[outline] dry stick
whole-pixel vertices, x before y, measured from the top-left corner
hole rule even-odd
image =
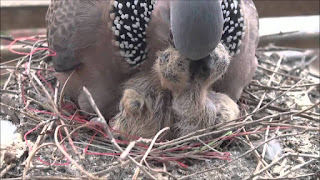
[[[262,155],[261,154],[262,158],[263,159],[264,159],[267,148],[267,144],[265,144],[263,148]],[[265,140],[269,139],[268,138],[269,134],[270,125],[268,125],[266,131],[265,136]],[[260,165],[258,165],[258,168],[257,166],[256,171],[259,169],[260,169]],[[270,121],[271,123],[273,119],[271,117]],[[279,127],[280,126],[276,127],[279,128]]]
[[[271,76],[267,84],[267,86],[270,86],[275,76],[275,73],[278,72],[279,69],[283,58],[284,57],[280,57],[278,61],[275,69],[273,74]],[[254,113],[261,107],[262,103],[263,102],[266,95],[266,93],[265,91],[261,98],[257,106],[253,111],[252,113]]]
[[[64,130],[66,134],[68,137],[69,142],[75,154],[80,155],[80,154],[77,149],[74,145],[74,144],[68,129],[67,127],[64,127]],[[55,89],[55,93],[54,104],[57,108],[58,105],[58,97],[57,92],[58,94],[59,81]],[[61,124],[64,125],[65,125],[65,123],[61,118],[60,120]]]
[[[279,124],[276,122],[281,122],[291,118],[291,120],[293,116],[298,116],[298,115],[307,111],[311,109],[312,109],[320,104],[320,102],[319,102],[315,104],[310,107],[300,111],[296,112],[293,113],[295,114],[292,114],[289,118],[285,118],[281,120],[275,121],[274,122],[276,123],[273,123],[270,125],[275,124]],[[319,129],[314,127],[303,126],[299,126],[286,124],[280,124],[284,126],[293,127],[299,129],[304,129],[304,131],[319,131]],[[267,124],[269,123],[260,122],[260,124]]]
[[[92,174],[88,172],[84,169],[73,159],[69,156],[69,155],[63,148],[60,144],[59,140],[58,139],[58,132],[61,127],[65,126],[67,125],[59,125],[56,129],[54,135],[55,143],[59,149],[67,159],[73,163],[79,170],[88,176],[93,179],[99,179]]]
[[[60,144],[62,144],[65,140],[70,138],[72,134],[76,132],[76,131],[80,129],[88,126],[88,124],[80,125],[81,126],[75,125],[68,125],[64,124],[66,125],[61,125],[61,127],[66,128],[64,127],[69,127],[71,128],[76,127],[76,128],[72,130],[69,134],[60,141]],[[53,152],[54,154],[56,150],[54,150]]]
[[[261,60],[258,60],[259,63],[257,67],[259,68],[261,68],[259,67],[264,68],[263,66],[259,65],[260,64],[265,64],[272,67],[276,67],[277,66],[273,63],[266,61],[259,59]],[[279,70],[283,71],[284,74],[283,74],[285,77],[287,72],[288,74],[288,70],[281,67],[280,66]],[[274,72],[274,71],[270,69],[265,69],[270,72]],[[278,74],[277,72],[276,74]]]
[[[44,180],[78,180],[81,178],[77,177],[71,177],[55,176],[31,176],[33,177],[28,177],[28,179]],[[13,179],[5,179],[8,180],[12,180],[16,178],[11,178]],[[3,180],[5,180],[4,178]]]
[[[259,170],[261,165],[267,165],[262,163],[262,162],[264,159],[264,157],[266,149],[267,144],[265,144],[263,148],[263,151],[261,157],[259,156],[261,159],[258,163],[256,169],[257,172]],[[261,106],[264,100],[267,93],[265,92],[264,92],[258,104],[255,109],[254,109],[252,113],[255,113]],[[278,72],[279,69],[282,62],[283,57],[281,56],[280,56],[278,61],[274,70],[274,72]],[[275,76],[275,73],[273,73],[270,78],[268,82],[267,81],[267,86],[271,86],[271,84]],[[265,139],[266,141],[268,137],[269,127],[268,125],[265,136]],[[248,141],[249,139],[249,143],[251,146],[252,144],[247,135],[246,137]],[[258,153],[257,151],[253,151],[256,152],[254,153],[258,155]],[[248,117],[253,117],[251,116],[250,116]],[[271,119],[272,121],[272,118]]]
[[[166,171],[166,167],[164,163],[163,166],[164,164],[164,170],[158,170],[151,168],[147,162],[146,163],[147,167],[153,171],[155,172],[162,173],[174,179],[175,180],[179,179],[172,174]]]
[[[252,179],[257,176],[269,169],[275,165],[279,163],[278,162],[285,158],[289,156],[305,157],[311,158],[318,158],[319,160],[319,156],[317,155],[302,154],[296,153],[289,153],[291,152],[287,153],[281,156],[281,157],[274,161],[266,167],[257,172],[255,172],[252,176],[245,178],[248,179]],[[314,160],[316,159],[312,159]]]
[[[251,97],[255,99],[251,101],[255,101],[260,99],[257,97],[257,96],[250,92],[249,91],[248,89],[244,89],[244,92],[248,94],[250,95],[248,96],[252,96]],[[247,97],[243,95],[242,94],[241,99],[244,98],[249,99],[249,97]]]
[[[57,114],[60,114],[57,108],[56,104],[52,98],[52,96],[50,94],[38,78],[35,74],[31,73],[31,77],[32,75],[33,79],[35,79],[38,84],[42,89],[45,93],[49,100],[49,101],[51,104],[53,108],[52,107],[53,111]],[[67,137],[69,137],[69,141],[71,145],[73,145],[73,142],[70,136]],[[69,134],[69,133],[66,127],[64,127],[64,129],[67,135]],[[78,154],[78,152],[74,146],[72,146],[76,154]],[[61,119],[60,121],[64,126],[64,123]]]
[[[268,165],[267,162],[262,158],[264,157],[259,154],[257,149],[256,148],[253,152],[256,157],[258,161],[258,166],[259,164],[262,165],[264,167]],[[245,135],[246,140],[247,138],[248,144],[252,150],[253,148],[254,150],[254,146],[251,141],[249,137],[247,136],[249,135]],[[270,177],[271,177],[273,176],[269,173],[266,174]],[[245,128],[243,126],[243,131],[246,132],[247,132]]]
[[[209,149],[215,152],[220,153],[221,153],[221,152],[213,148],[199,138],[197,140],[202,144],[208,148]]]
[[[42,120],[36,117],[31,114],[29,114],[26,112],[22,111],[22,110],[8,105],[1,102],[0,101],[0,106],[3,106],[11,110],[15,110],[14,111],[24,115],[31,119],[32,120],[38,123],[42,121]]]
[[[281,123],[274,123],[262,122],[259,124],[271,126],[275,126],[280,127],[278,126],[285,127],[289,127],[297,129],[302,129],[306,131],[316,131],[320,132],[320,128],[319,126],[317,127],[305,126],[293,125]]]
[[[68,138],[68,140],[75,154],[80,155],[80,154],[74,144],[70,134],[67,128],[68,127],[64,127],[64,130]],[[61,119],[60,120],[61,124],[64,125],[65,125],[64,121]]]
[[[307,66],[309,65],[317,59],[318,59],[318,56],[314,55],[308,62],[305,62],[300,64],[296,67],[291,69],[288,73],[289,75],[293,74],[296,70],[301,69],[302,69],[306,66]],[[302,61],[305,61],[306,60],[306,56],[305,55],[302,59]],[[285,78],[281,80],[282,82],[287,79]],[[303,65],[304,67],[302,67]]]
[[[295,180],[305,179],[305,177],[314,176],[316,177],[316,173],[308,173],[310,174],[306,174],[292,177],[280,178],[260,178],[257,180],[292,180],[290,179]]]
[[[276,114],[272,114],[256,120],[255,121],[245,122],[241,121],[243,122],[229,124],[224,126],[218,129],[221,131],[227,128],[231,129],[229,130],[234,130],[236,128],[242,128],[242,126],[250,126],[248,125],[253,126],[259,124],[261,123],[259,122],[263,122],[268,120],[272,118],[278,118],[285,115],[290,115],[294,113],[292,112],[283,112]]]
[[[285,134],[277,136],[276,136],[265,141],[257,146],[253,149],[251,149],[242,154],[234,159],[221,165],[221,166],[213,168],[211,168],[201,171],[199,171],[195,173],[181,177],[180,179],[187,179],[191,177],[196,175],[205,173],[211,171],[223,168],[225,166],[232,163],[241,158],[247,155],[260,147],[266,143],[277,138],[281,138],[290,136],[294,136],[299,135],[305,133],[303,132],[297,133]]]
[[[27,69],[27,73],[30,79],[31,79],[30,76],[30,71],[31,63],[33,55],[34,54],[30,54],[29,56],[28,65],[26,71]],[[42,40],[39,40],[37,41],[33,44],[30,52],[32,52],[34,49],[37,43],[38,43]]]
[[[316,86],[320,86],[320,83],[314,83],[310,84],[306,84],[298,85],[295,87],[309,87]],[[281,88],[290,88],[290,86],[281,86]]]
[[[33,154],[36,150],[39,145],[40,141],[41,143],[42,138],[46,132],[49,125],[50,124],[46,123],[37,139],[30,153],[31,154]],[[23,176],[22,179],[24,179],[25,180],[26,178],[27,173],[30,166],[31,160],[32,160],[32,156],[28,156],[28,157],[25,161],[26,165],[23,172]]]
[[[166,127],[162,129],[154,136],[154,137],[151,142],[147,150],[144,155],[140,161],[140,164],[142,167],[143,163],[144,161],[145,163],[146,158],[150,152],[156,141],[162,133],[170,129],[170,127]],[[135,171],[134,175],[132,179],[136,180],[138,177],[140,169],[138,166]]]
[[[279,72],[274,72],[274,71],[263,67],[259,65],[258,64],[258,68],[262,69],[263,70],[277,74],[291,78],[295,80],[300,80],[303,78],[300,77],[287,74]]]
[[[35,79],[37,83],[42,89],[45,93],[49,100],[49,101],[53,107],[53,109],[55,112],[55,113],[59,114],[59,112],[54,104],[54,101],[52,97],[45,87],[44,86],[39,79],[35,74],[31,73],[31,75],[33,78],[34,79]]]
[[[152,152],[162,150],[169,147],[178,145],[185,142],[189,142],[193,140],[197,140],[198,138],[210,135],[218,135],[224,133],[226,132],[224,131],[231,131],[231,130],[240,128],[244,126],[254,125],[257,123],[255,122],[249,122],[245,123],[238,123],[238,124],[231,127],[229,129],[216,131],[203,134],[196,136],[195,136],[181,140],[180,141],[168,144],[163,144],[165,145],[159,146],[159,147],[152,150]],[[260,122],[264,121],[269,118],[276,117],[285,114],[290,114],[290,112],[285,113],[280,114],[272,115],[262,118],[256,121]],[[256,133],[260,133],[262,132],[258,132]],[[169,150],[168,148],[167,150]]]
[[[284,92],[282,93],[271,101],[255,111],[256,112],[252,112],[246,116],[254,115],[253,114],[258,112],[264,109],[277,100],[288,92],[292,90],[294,88],[306,78],[304,78],[300,80],[290,88]]]
[[[94,109],[98,116],[100,118],[106,122],[104,125],[104,129],[106,130],[108,137],[114,146],[121,152],[123,152],[123,149],[119,146],[110,130],[109,126],[94,101],[92,96],[89,91],[88,91],[86,87],[83,87],[83,90],[87,96],[88,99],[93,109]],[[132,162],[137,166],[141,168],[142,171],[152,179],[157,179],[151,174],[141,165],[133,158],[129,155],[128,156],[128,157],[130,160]]]
[[[45,143],[43,144],[42,144],[36,148],[35,147],[34,151],[31,152],[28,157],[32,158],[31,159],[35,156],[36,152],[42,148],[43,147],[48,146],[52,146],[50,145],[56,146],[56,144],[52,143]],[[29,160],[26,165],[27,166],[29,166],[30,162]]]
[[[58,82],[55,88],[54,101],[55,104],[57,104],[58,89],[59,83],[60,82]],[[53,127],[55,121],[52,121],[49,126],[48,129],[48,131],[51,131]],[[44,140],[47,138],[48,134],[46,134],[43,139]],[[58,117],[53,117],[54,119]]]
[[[266,35],[260,36],[260,39],[259,44],[262,46],[272,43],[275,43],[282,44],[285,42],[289,41],[293,42],[302,40],[306,40],[314,42],[314,41],[318,41],[319,37],[319,32],[309,32],[297,31],[294,31],[286,33],[279,32],[281,33]]]
[[[17,81],[18,85],[18,88],[21,93],[19,97],[20,97],[19,100],[19,104],[22,104],[23,102],[23,96],[21,95],[25,92],[23,92],[22,79],[21,75],[17,75],[17,79],[18,83]],[[23,108],[27,108],[28,104],[27,105]]]
[[[164,128],[157,133],[154,137],[146,152],[145,153],[140,162],[140,164],[144,161],[145,161],[149,153],[151,152],[152,148],[154,145],[156,141],[162,133],[170,129],[170,127],[166,127]]]
[[[256,148],[253,152],[256,157],[258,161],[258,165],[256,166],[260,166],[262,165],[264,167],[268,165],[267,162],[266,163],[262,156],[258,153],[257,149]],[[253,148],[254,150],[254,146],[250,140],[248,136],[249,135],[245,135],[246,140],[247,138],[248,144],[252,150]],[[272,178],[272,175],[269,173],[267,173],[268,176]],[[243,126],[243,131],[246,132],[247,132],[245,128]]]
[[[7,64],[11,64],[15,63],[21,59],[21,57],[19,57],[17,58],[3,62],[0,63],[0,66],[3,66]],[[13,65],[13,67],[14,67],[14,66]]]
[[[1,65],[0,68],[1,69],[7,69],[5,70],[9,69],[22,70],[28,69],[28,68],[29,67],[25,68],[27,67],[21,67],[9,66],[5,66]],[[31,70],[36,70],[49,71],[49,70],[44,68],[30,67],[29,69]]]
[[[138,140],[133,141],[132,140],[123,152],[122,152],[119,158],[120,161],[123,161],[129,154],[132,149],[135,145],[137,143],[141,142],[141,138],[142,140],[141,136]]]
[[[279,46],[272,44],[270,44],[264,47],[261,47],[257,48],[257,51],[288,51],[288,50],[300,52],[305,52],[306,50],[302,48],[289,47]]]
[[[261,163],[263,160],[265,163],[263,164],[264,166],[269,165],[264,161],[264,159],[267,147],[267,143],[263,146],[263,150],[261,156],[261,161],[259,161],[257,166],[255,170],[256,173],[259,169],[260,170],[262,164]],[[269,127],[268,125],[265,133],[265,140],[269,139],[268,138],[270,125]],[[273,177],[268,173],[266,173],[270,176],[268,177]],[[273,120],[271,117],[270,122]],[[257,152],[256,150],[255,152]]]
[[[260,165],[261,162],[263,166],[267,165],[267,164],[264,160],[259,154],[257,150],[252,151],[254,152],[254,154],[256,157]],[[248,142],[246,143],[251,147],[249,148],[254,148],[254,147],[248,136],[249,135],[245,135],[245,139],[246,138]],[[253,112],[258,109],[261,104],[259,102],[257,106]],[[252,121],[252,116],[248,116],[243,122],[247,122],[246,121],[249,117]],[[242,127],[243,131],[246,132],[247,132],[245,127]],[[268,176],[271,177],[272,177],[271,174],[268,173]],[[264,97],[262,97],[260,101],[264,99]]]
[[[65,125],[60,125],[56,128],[55,133],[55,138],[56,144],[57,146],[60,150],[74,165],[79,168],[79,170],[86,174],[87,175],[92,178],[96,178],[95,176],[91,174],[86,171],[77,163],[69,156],[67,152],[64,151],[64,150],[58,141],[57,134],[59,127],[63,126]],[[31,74],[32,76],[36,81],[39,85],[42,88],[49,99],[52,105],[53,105],[53,110],[54,108],[55,113],[60,114],[56,107],[54,102],[53,102],[52,98],[39,79],[33,74]],[[69,138],[71,137],[69,136],[68,136]]]
[[[69,81],[75,72],[75,70],[72,71],[72,72],[68,77],[64,83],[61,90],[60,95],[59,101],[58,104],[58,108],[61,109],[61,105],[64,95],[65,89]]]
[[[265,88],[261,90],[272,90],[285,91],[289,88],[291,87],[289,86],[284,86],[272,87],[265,85],[260,84],[255,82],[251,82],[250,85],[251,86],[255,86],[263,88]],[[320,84],[320,83],[313,83],[311,84],[305,84],[296,86],[296,88],[302,88],[306,87],[319,86]],[[304,89],[295,89],[300,91]]]
[[[292,168],[284,173],[285,174],[280,175],[279,178],[280,178],[284,177],[293,172],[303,167],[304,166],[305,166],[312,163],[313,162],[317,160],[314,159],[312,159],[302,164],[297,165]]]
[[[28,76],[31,84],[34,88],[36,92],[40,95],[41,95],[41,94],[37,87],[34,83],[34,82],[31,77],[32,74],[35,74],[31,72],[30,67],[31,69],[31,63],[33,55],[34,54],[30,54],[29,56],[27,68],[25,69]],[[30,52],[32,52],[34,50],[35,46],[39,41],[37,41],[37,43],[36,41],[32,47]]]
[[[1,39],[9,41],[15,41],[15,39],[9,36],[6,36],[0,35],[0,39]],[[30,42],[26,41],[17,40],[16,42],[31,46],[34,46],[35,43]],[[39,47],[41,47],[45,48],[48,46],[39,45]]]
[[[38,95],[42,97],[42,96],[38,88],[35,84],[33,80],[30,76],[31,75],[28,75],[29,79],[29,82]],[[25,92],[27,92],[26,89]],[[32,74],[34,74],[33,72]]]
[[[5,90],[9,84],[9,82],[10,82],[12,77],[15,72],[16,71],[12,71],[9,76],[8,78],[4,84],[3,89]],[[26,56],[22,58],[22,60],[17,63],[16,67],[19,67],[22,63],[24,59],[24,58],[28,57]]]
[[[130,163],[132,162],[129,160],[126,161],[121,163],[117,162],[113,162],[108,169],[105,169],[95,173],[93,174],[98,176],[106,174],[115,169],[117,169],[124,166],[129,164]],[[134,158],[137,159],[141,157],[136,157],[138,158]]]
[[[13,168],[17,166],[16,165],[15,163],[12,163],[8,165],[1,171],[0,175],[0,179],[1,178],[9,171]]]
[[[37,77],[35,74],[31,74],[32,76],[36,81],[41,88],[42,88],[46,95],[48,97],[53,108],[52,109],[54,112],[60,116],[60,112],[58,110],[56,105],[54,104],[57,104],[53,101],[52,97],[44,86],[41,82]],[[70,136],[68,136],[69,138],[70,143],[72,144],[72,140]],[[65,130],[68,135],[68,131],[66,128]],[[65,123],[63,122],[62,122],[63,124]],[[77,152],[77,151],[78,150],[74,151]],[[60,118],[62,118],[61,116]]]
[[[63,127],[67,127],[65,126],[70,127],[76,127],[76,128],[72,130],[69,134],[70,135],[68,135],[61,140],[60,143],[61,144],[70,136],[74,133],[79,129],[84,128],[82,127],[87,127],[88,125],[89,124],[85,124],[80,126],[76,125],[60,125]]]
[[[315,117],[311,117],[314,116],[319,116],[319,114],[312,113],[308,113],[309,115],[306,114],[299,114],[295,115],[297,116],[308,119],[309,120],[318,121],[320,120],[313,118]],[[289,109],[285,109],[278,106],[274,106],[270,105],[269,104],[268,109],[277,111],[281,112],[285,112],[289,111]],[[257,105],[258,103],[258,102],[252,99],[247,98],[245,97],[241,97],[246,100],[248,105]],[[291,112],[295,112],[295,110],[291,110]],[[267,103],[263,103],[264,106]],[[312,115],[313,116],[309,116],[310,115]]]
[[[0,93],[14,94],[16,95],[20,94],[20,92],[12,90],[8,90],[0,89]]]
[[[119,158],[120,161],[123,161],[128,155],[135,145],[136,144],[142,142],[149,143],[153,140],[149,139],[145,139],[141,137],[140,138],[134,141],[131,141],[127,147],[121,154]]]
[[[296,116],[310,110],[311,109],[315,108],[315,107],[320,105],[320,101],[316,103],[308,108],[305,109],[294,113],[290,116],[292,117],[288,117],[278,121],[273,121],[276,122],[285,121],[293,117],[294,116]]]
[[[259,162],[263,162],[263,167],[267,166],[268,164],[263,160],[265,159],[262,159],[257,150],[256,148],[254,151],[253,151],[256,157],[259,161]],[[245,142],[247,141],[242,140],[239,138],[236,139],[243,141],[241,142],[243,142],[248,146],[251,148],[254,148],[253,143],[252,145],[251,141]],[[272,175],[268,172],[265,173],[270,177],[268,178],[272,178]]]
[[[299,81],[286,91],[282,93],[271,101],[267,103],[259,109],[254,113],[252,112],[248,114],[238,118],[234,120],[229,121],[229,123],[233,122],[237,120],[245,118],[251,116],[256,113],[264,109],[265,109],[271,104],[277,100],[288,92],[304,80],[305,79],[302,79]],[[224,125],[224,123],[222,123],[215,126],[216,127],[221,129],[225,129],[223,128],[230,126],[230,124]],[[312,108],[308,108],[308,109],[303,110],[303,112],[294,113],[294,115],[300,114]],[[285,114],[292,114],[292,112],[282,112],[284,113],[280,113],[284,115]],[[273,115],[269,116],[270,118],[273,117],[274,117],[274,118],[278,116],[274,116]],[[256,120],[255,122],[257,122]]]

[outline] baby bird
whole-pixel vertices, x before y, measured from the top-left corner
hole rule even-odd
[[[188,134],[197,130],[209,127],[221,122],[226,122],[236,118],[239,114],[239,110],[237,104],[226,95],[220,93],[216,93],[210,90],[210,86],[225,73],[230,62],[230,56],[226,49],[222,44],[218,44],[214,51],[207,58],[196,61],[191,61],[179,53],[175,48],[171,47],[158,53],[158,57],[153,67],[153,70],[146,74],[141,74],[125,83],[125,90],[120,103],[120,112],[115,117],[114,128],[129,134],[146,138],[151,138],[161,129],[168,126],[173,128],[163,139],[170,139]]]

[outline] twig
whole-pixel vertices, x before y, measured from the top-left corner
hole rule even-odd
[[[281,112],[286,112],[291,111],[289,110],[291,109],[287,109],[272,105],[270,105],[269,104],[268,109]],[[302,114],[306,112],[304,112],[302,113],[297,114],[294,116],[297,116],[311,120],[315,121],[319,121],[319,120],[314,118],[314,117],[304,114]],[[242,98],[245,99],[247,104],[250,105],[256,105],[259,103],[256,101],[243,96]],[[299,112],[301,111],[290,110],[294,113],[295,112]],[[319,116],[316,114],[311,114],[314,116]],[[266,105],[265,101],[264,103],[263,101],[263,105]]]
[[[16,167],[16,164],[15,163],[11,163],[5,167],[1,172],[0,174],[0,178],[1,178],[8,172],[15,167]]]
[[[24,70],[28,68],[30,69],[35,70],[49,71],[51,70],[43,68],[31,67],[27,67],[27,68],[25,67],[21,67],[9,66],[5,66],[1,65],[0,68],[1,69],[11,69],[20,70]]]
[[[303,78],[296,76],[294,76],[292,75],[279,72],[275,72],[272,70],[265,68],[260,65],[258,65],[258,69],[259,68],[263,70],[277,74],[284,76],[286,76],[292,79],[296,80],[300,80]]]
[[[59,99],[58,104],[58,108],[61,109],[61,105],[64,95],[65,89],[69,81],[75,72],[75,70],[72,71],[72,72],[68,77],[64,83],[61,90]]]
[[[296,116],[310,110],[320,105],[320,101],[316,103],[308,108],[305,109],[294,113],[291,115],[291,117]],[[290,119],[290,117],[286,118],[285,118],[280,121],[284,121]],[[281,122],[279,121],[274,121],[277,122]]]
[[[303,156],[297,153],[287,153],[281,156],[281,157],[274,161],[266,167],[255,173],[251,176],[246,178],[247,179],[252,179],[257,176],[269,169],[275,165],[279,163],[278,162],[285,158],[289,156]],[[309,156],[307,157],[319,158],[318,156],[314,157],[315,156]],[[316,159],[311,159],[314,160]]]
[[[0,39],[6,40],[9,41],[15,41],[15,39],[9,36],[0,35]],[[21,43],[27,45],[34,46],[35,43],[24,41],[17,40],[16,42]],[[40,47],[47,48],[47,46],[39,45],[37,46]]]
[[[154,137],[151,142],[147,150],[144,155],[140,161],[140,162],[141,167],[143,165],[143,161],[144,163],[146,160],[146,158],[150,152],[156,141],[162,133],[170,129],[170,127],[166,127],[162,129],[154,136]],[[136,180],[139,174],[140,169],[138,166],[135,171],[134,175],[132,179]]]
[[[294,180],[305,179],[306,177],[315,176],[316,178],[316,173],[308,173],[310,174],[306,174],[293,177],[288,177],[282,178],[278,177],[274,178],[258,178],[258,180],[289,180],[293,179]]]
[[[142,138],[137,139],[139,140],[131,141],[124,151],[122,152],[119,158],[120,161],[123,161],[128,155],[132,149],[135,145],[136,143],[141,142],[141,140]]]
[[[56,129],[54,135],[54,137],[55,143],[64,156],[75,165],[78,169],[89,177],[93,179],[99,179],[92,174],[88,172],[84,169],[73,159],[69,156],[69,155],[63,148],[60,144],[59,140],[58,139],[58,133],[60,128],[64,126],[68,126],[66,125],[59,125]]]
[[[193,176],[205,173],[211,171],[215,170],[220,169],[225,166],[232,163],[241,158],[252,152],[266,143],[267,143],[272,140],[279,138],[281,138],[290,136],[294,136],[305,133],[303,132],[299,133],[297,133],[285,134],[277,136],[276,136],[265,141],[257,146],[253,149],[251,149],[247,151],[241,155],[230,161],[221,165],[222,166],[207,169],[205,170],[199,171],[195,173],[184,176],[183,176],[179,179],[187,179]]]
[[[49,125],[47,122],[42,129],[42,130],[35,143],[30,153],[31,154],[35,153],[35,152],[41,141],[43,136],[45,135],[43,134],[46,134],[47,129]],[[25,180],[27,175],[28,170],[30,166],[30,164],[32,160],[32,156],[28,156],[28,157],[25,161],[26,166],[25,167],[23,172],[23,176],[22,179]]]
[[[259,123],[263,125],[274,126],[289,127],[306,131],[316,131],[320,132],[320,127],[316,127],[306,126],[293,125],[281,123],[274,123],[264,122]]]

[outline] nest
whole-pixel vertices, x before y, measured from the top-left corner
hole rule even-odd
[[[8,70],[1,78],[6,80],[1,83],[1,119],[13,121],[18,127],[17,133],[21,135],[8,145],[1,147],[1,178],[62,179],[76,179],[80,178],[103,179],[135,179],[143,177],[153,179],[283,179],[292,178],[315,179],[319,176],[320,171],[319,162],[319,112],[319,77],[309,72],[308,65],[317,58],[301,49],[293,49],[270,46],[257,51],[259,65],[254,79],[245,90],[239,103],[241,111],[241,117],[233,120],[228,124],[219,124],[167,142],[156,141],[168,128],[161,129],[153,139],[145,139],[136,137],[131,142],[120,140],[114,137],[129,136],[122,132],[116,132],[105,125],[88,121],[89,117],[96,117],[103,120],[96,107],[97,115],[82,112],[70,101],[63,97],[63,84],[59,84],[53,75],[53,70],[50,60],[51,52],[46,47],[46,40],[41,38],[35,42],[25,40],[19,41],[27,46],[32,46],[33,51],[20,58],[7,62],[1,63],[1,70]],[[289,57],[283,55],[283,51],[299,54]],[[94,108],[94,103],[89,92],[86,93]],[[215,139],[203,140],[215,135]],[[8,64],[14,62],[14,66]]]

